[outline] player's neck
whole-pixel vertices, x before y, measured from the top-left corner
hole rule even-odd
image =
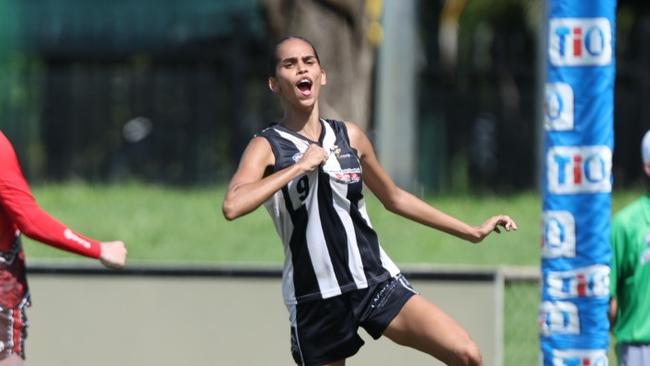
[[[316,105],[309,111],[303,111],[292,109],[286,110],[282,123],[286,127],[314,141],[319,139],[322,127],[320,121],[318,105]]]

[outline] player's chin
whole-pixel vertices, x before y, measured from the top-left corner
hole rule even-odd
[[[294,104],[295,107],[299,109],[307,111],[311,111],[314,107],[316,103],[316,99],[312,97],[307,98],[303,97],[301,98],[297,98],[296,102]]]

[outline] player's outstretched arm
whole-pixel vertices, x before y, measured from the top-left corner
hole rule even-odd
[[[105,267],[113,269],[119,269],[123,268],[126,264],[127,254],[127,250],[125,244],[121,241],[113,241],[111,242],[104,242],[100,243],[101,250],[100,257],[100,261]]]
[[[498,215],[490,217],[482,224],[478,226],[472,226],[431,206],[422,200],[398,187],[386,172],[378,161],[371,143],[363,131],[352,123],[346,123],[352,147],[357,149],[362,164],[365,184],[369,187],[382,203],[386,209],[399,215],[466,240],[476,243],[481,241],[493,231],[500,232],[500,227],[508,231],[518,229],[515,221],[507,215]]]
[[[251,212],[261,205],[290,181],[299,176],[315,169],[328,157],[324,149],[314,144],[310,145],[297,163],[265,177],[264,176],[266,169],[276,163],[275,162],[271,147],[268,141],[262,137],[255,137],[251,141],[244,152],[238,168],[230,182],[222,207],[225,219],[232,220]]]
[[[28,184],[23,175],[13,147],[7,138],[0,131],[0,203],[3,207],[5,212],[22,233],[33,239],[58,248],[92,258],[100,259],[102,255],[102,250],[100,242],[84,236],[71,230],[40,207],[32,194]],[[120,259],[109,256],[115,260],[114,265],[120,264]]]

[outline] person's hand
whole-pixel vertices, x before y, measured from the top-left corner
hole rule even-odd
[[[121,241],[114,241],[110,242],[104,242],[100,243],[101,249],[100,257],[100,261],[105,267],[113,269],[119,269],[124,267],[126,263],[127,251],[125,244]]]
[[[306,151],[303,154],[303,155],[298,162],[298,164],[301,164],[306,171],[312,171],[316,169],[319,165],[327,160],[329,155],[327,151],[321,147],[316,144],[310,144]]]
[[[502,228],[506,230],[506,231],[517,230],[518,228],[517,224],[512,218],[507,215],[497,215],[490,218],[477,228],[478,232],[477,239],[479,239],[475,242],[480,242],[492,232],[500,233]]]

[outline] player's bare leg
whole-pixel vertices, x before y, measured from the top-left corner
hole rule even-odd
[[[0,366],[23,366],[24,362],[22,358],[15,354],[12,354],[2,360],[0,360]]]
[[[415,295],[409,299],[400,312],[392,321],[383,334],[398,344],[414,348],[429,354],[448,365],[477,366],[483,365],[481,353],[477,346],[471,339],[468,334],[458,323],[432,303],[420,295]]]

